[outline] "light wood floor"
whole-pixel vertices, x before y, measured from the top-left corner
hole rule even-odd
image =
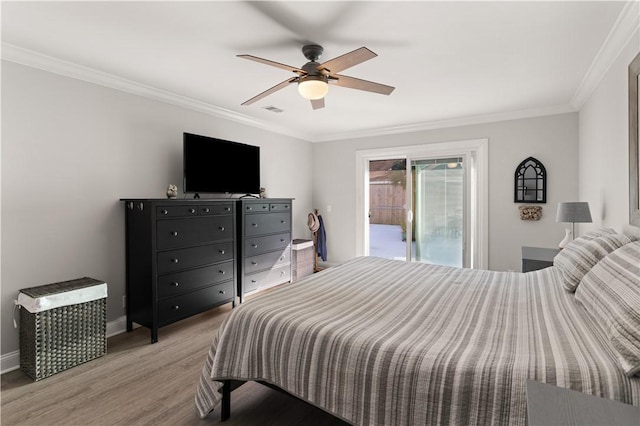
[[[2,375],[0,396],[1,400],[0,421],[2,425],[185,425],[202,426],[221,423],[219,406],[204,420],[197,416],[194,405],[195,390],[213,334],[232,309],[230,304],[210,310],[205,313],[160,329],[158,343],[151,345],[149,330],[143,327],[109,338],[107,355],[36,382],[19,370]],[[341,421],[318,409],[289,396],[250,381],[232,393],[231,418],[224,425],[345,425]]]

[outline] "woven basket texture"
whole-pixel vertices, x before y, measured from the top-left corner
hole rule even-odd
[[[314,261],[314,253],[315,251],[313,245],[312,247],[308,247],[301,250],[292,250],[292,259],[294,264],[298,262],[303,262]]]
[[[314,270],[315,257],[315,250],[313,246],[300,250],[292,250],[293,255],[292,256],[292,283],[306,276],[313,274]]]
[[[107,347],[106,334],[106,297],[96,300],[52,309],[35,313],[30,313],[24,308],[20,310],[20,367],[28,376],[37,381],[80,364],[104,355]],[[45,291],[60,290],[62,282],[55,285],[47,285]],[[68,290],[73,286],[68,284],[61,287]],[[103,282],[95,280],[94,284]]]

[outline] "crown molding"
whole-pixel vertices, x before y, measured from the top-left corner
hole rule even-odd
[[[278,126],[223,108],[198,100],[160,89],[81,65],[63,60],[10,44],[3,42],[1,46],[1,58],[5,60],[98,85],[163,102],[231,121],[273,132],[286,135],[309,141],[312,136],[295,132],[290,129]]]
[[[487,123],[505,121],[551,115],[576,112],[576,109],[569,105],[561,105],[556,106],[498,113],[462,117],[436,121],[416,123],[398,126],[394,126],[383,128],[368,129],[359,131],[331,134],[314,139],[313,142],[326,142],[338,140],[401,134],[455,127],[459,127]]]
[[[564,105],[524,110],[464,117],[380,128],[374,128],[330,134],[303,134],[284,127],[278,126],[229,110],[197,100],[123,78],[91,68],[2,42],[1,59],[42,70],[159,101],[264,130],[293,137],[310,142],[320,142],[390,135],[494,122],[574,112],[578,109],[568,105]]]
[[[640,2],[637,0],[626,2],[611,30],[606,38],[570,102],[573,107],[577,110],[581,108],[599,84],[602,79],[634,35],[640,29]]]

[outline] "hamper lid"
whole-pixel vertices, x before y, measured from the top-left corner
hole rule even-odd
[[[87,302],[107,297],[107,284],[103,281],[87,277],[83,278],[22,289],[18,296],[18,304],[26,308],[29,312],[34,313],[69,305]]]
[[[313,247],[313,242],[312,240],[298,239],[294,239],[292,242],[292,249],[295,250],[301,250],[306,248]]]

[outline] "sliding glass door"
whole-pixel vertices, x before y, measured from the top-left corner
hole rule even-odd
[[[486,269],[488,265],[488,139],[478,139],[356,151],[356,255],[368,255],[437,264]]]
[[[464,260],[464,247],[463,242],[465,217],[465,171],[463,167],[463,157],[448,157],[427,159],[390,159],[369,161],[369,254],[373,256],[402,260],[408,260],[436,264],[462,267]],[[406,164],[410,164],[410,173],[407,173]]]
[[[412,178],[413,188],[412,192],[413,219],[414,245],[408,247],[413,248],[411,255],[411,260],[428,263],[460,267],[464,266],[465,183],[465,170],[462,156],[451,158],[423,159],[411,160]]]

